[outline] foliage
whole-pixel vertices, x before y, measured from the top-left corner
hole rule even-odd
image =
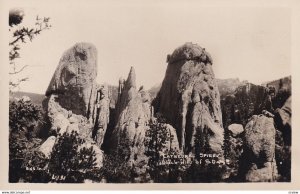
[[[24,176],[22,176],[24,182],[28,182],[32,183],[33,182],[35,183],[40,182],[45,183],[49,182],[51,177],[47,171],[47,167],[49,160],[44,154],[36,149],[30,151],[26,154],[22,168],[23,170],[24,168]]]
[[[207,126],[202,127],[204,128],[197,128],[194,141],[195,151],[194,149],[195,154],[195,158],[189,166],[187,165],[185,171],[184,169],[183,182],[219,182],[223,180],[223,176],[225,172],[226,168],[227,167],[222,164],[218,164],[218,162],[219,158],[215,157],[211,158],[206,158],[202,156],[201,157],[201,153],[210,154],[214,154],[213,153],[209,145],[209,130]],[[215,163],[213,161],[214,159]]]
[[[73,131],[70,133],[64,133],[63,135],[59,135],[56,143],[53,148],[50,158],[49,163],[49,167],[48,165],[50,176],[51,174],[52,181],[57,182],[70,182],[68,183],[83,182],[85,178],[89,178],[87,172],[91,171],[96,170],[96,154],[92,147],[88,148],[80,148],[79,146],[85,143],[85,140],[81,139],[77,133]]]
[[[149,129],[146,134],[145,143],[146,151],[145,149],[145,154],[148,158],[148,172],[151,178],[155,182],[176,182],[180,175],[180,164],[174,164],[158,165],[161,158],[161,154],[170,155],[177,155],[179,154],[177,150],[169,150],[167,146],[166,147],[167,142],[171,142],[174,138],[167,129],[166,124],[166,120],[162,116],[158,114],[156,119],[151,119],[149,123]]]
[[[22,178],[24,179],[25,176],[23,167],[24,165],[25,158],[27,157],[29,152],[37,147],[41,144],[41,139],[36,138],[32,138],[28,139],[25,134],[24,131],[11,131],[9,135],[9,182],[17,182]]]
[[[22,10],[14,9],[12,10],[10,10],[9,15],[9,26],[12,27],[12,26],[20,24],[22,21],[24,16],[24,12]]]
[[[25,65],[21,66],[17,64],[16,59],[20,58],[20,54],[21,44],[23,44],[27,43],[27,40],[31,41],[38,35],[43,31],[47,29],[50,29],[51,25],[49,23],[50,18],[46,17],[40,18],[38,15],[36,18],[35,25],[31,27],[21,26],[21,24],[23,20],[24,14],[23,10],[16,10],[14,9],[9,11],[9,30],[11,34],[11,40],[9,43],[10,50],[9,52],[10,70],[9,75],[10,73],[10,80],[9,82],[10,90],[12,90],[19,86],[21,83],[28,80],[28,78],[26,77],[19,79],[15,79],[13,76],[23,71],[28,65]]]
[[[19,181],[19,179],[24,177],[24,172],[22,168],[24,164],[24,158],[28,155],[28,151],[29,151],[39,146],[41,142],[41,139],[33,138],[33,133],[34,129],[41,120],[42,119],[41,112],[40,108],[32,103],[31,101],[25,98],[15,101],[10,101],[9,110],[9,125],[10,129],[9,138],[9,182],[15,182]]]
[[[21,98],[20,100],[14,101],[10,101],[9,106],[9,126],[12,131],[24,131],[28,133],[31,133],[34,128],[37,124],[38,122],[42,122],[42,114],[41,110],[39,106],[35,105],[29,100],[25,98]],[[31,134],[26,134],[29,135]]]
[[[283,182],[291,181],[291,147],[285,144],[282,134],[283,133],[278,130],[276,130],[276,134],[275,138],[276,142],[275,153],[276,163],[278,170],[279,176],[280,174],[279,179],[278,181]]]
[[[103,174],[107,181],[107,182],[116,183],[127,183],[131,181],[131,173],[132,169],[129,165],[128,163],[130,156],[130,149],[129,140],[126,135],[120,136],[120,140],[117,149],[112,150],[112,152],[106,155],[105,155],[104,159],[103,170]]]
[[[128,166],[128,163],[121,158],[120,155],[116,154],[107,154],[104,159],[103,174],[105,178],[108,183],[126,183],[130,182],[131,178],[130,176],[131,172],[131,170]]]
[[[274,109],[279,108],[281,108],[289,97],[291,96],[291,91],[286,88],[280,88],[275,96],[272,100],[272,101],[274,108]]]

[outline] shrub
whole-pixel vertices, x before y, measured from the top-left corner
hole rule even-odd
[[[120,137],[120,141],[117,148],[110,153],[105,156],[104,159],[103,174],[107,181],[107,182],[116,183],[126,183],[131,182],[131,178],[132,168],[129,164],[128,162],[130,157],[130,149],[129,140],[125,135]]]
[[[26,133],[26,135],[30,135],[34,128],[37,124],[38,122],[42,122],[42,114],[41,110],[39,106],[33,104],[30,100],[23,97],[19,100],[15,101],[10,101],[9,106],[9,126],[12,131],[12,132],[21,131],[27,132]]]
[[[178,182],[181,172],[181,164],[173,164],[159,165],[160,157],[160,153],[167,155],[179,155],[178,151],[172,150],[168,150],[166,143],[172,141],[174,137],[168,133],[166,125],[166,121],[161,115],[157,115],[157,119],[150,120],[149,124],[149,129],[146,134],[145,143],[145,154],[148,158],[148,166],[149,166],[147,170],[150,175],[151,179],[155,182]]]
[[[96,154],[92,147],[88,148],[83,147],[79,149],[79,146],[86,141],[80,138],[77,132],[72,131],[71,133],[64,133],[63,135],[59,135],[56,143],[53,148],[50,158],[49,163],[49,171],[52,181],[57,182],[79,183],[84,181],[84,179],[92,179],[96,177],[89,177],[91,171],[97,170],[96,165]]]
[[[24,176],[22,177],[24,181],[24,182],[37,183],[46,183],[50,181],[50,176],[47,170],[49,159],[41,152],[35,149],[36,150],[30,151],[28,152],[24,159],[23,167],[24,171]]]

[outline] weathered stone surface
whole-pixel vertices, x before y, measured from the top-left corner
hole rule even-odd
[[[228,130],[232,132],[232,136],[235,137],[243,132],[244,130],[243,126],[240,124],[234,124],[236,123],[232,124],[228,126]]]
[[[248,172],[245,177],[246,181],[253,182],[271,182],[276,181],[277,175],[277,171],[276,162],[267,162],[263,164],[263,167],[258,167],[258,165],[257,164],[253,164]]]
[[[76,43],[73,47],[69,49],[64,53],[54,74],[46,92],[46,96],[51,96],[49,95],[55,94],[58,96],[57,100],[60,105],[64,108],[71,111],[76,114],[85,116],[89,118],[94,107],[96,83],[95,85],[95,79],[97,75],[97,53],[96,49],[92,44],[86,43]]]
[[[97,93],[96,102],[94,110],[93,118],[94,122],[94,127],[92,136],[95,141],[100,148],[103,142],[105,133],[106,132],[109,121],[110,107],[110,101],[109,97],[108,86],[105,84],[98,89]]]
[[[259,158],[261,154],[263,154],[265,158],[265,160],[269,162],[273,161],[275,145],[275,133],[274,122],[272,118],[267,117],[263,115],[254,115],[248,123],[245,128],[245,141],[246,145],[253,153],[255,157]]]
[[[195,134],[200,131],[207,127],[210,135],[209,140],[209,146],[213,152],[222,153],[223,136],[222,119],[220,104],[220,97],[214,74],[212,68],[212,60],[210,55],[205,50],[205,49],[195,44],[187,43],[176,49],[173,54],[168,56],[168,66],[162,86],[156,98],[153,103],[156,112],[160,112],[167,120],[170,124],[176,128],[180,147],[180,149],[185,151],[187,153],[193,150]]]
[[[275,135],[276,131],[274,127],[274,122],[272,117],[268,117],[264,115],[254,115],[247,124],[245,128],[245,147],[244,154],[245,152],[244,158],[244,162],[248,164],[248,170],[245,175],[246,181],[254,182],[261,181],[272,181],[276,180],[277,176],[277,170],[275,158]]]
[[[55,72],[47,90],[46,93],[47,98],[44,100],[43,105],[49,119],[51,126],[51,130],[57,134],[71,133],[73,131],[78,133],[80,138],[86,141],[86,143],[80,145],[79,148],[88,148],[93,147],[96,153],[96,159],[97,167],[102,167],[103,159],[103,154],[100,149],[109,120],[109,108],[110,104],[108,87],[105,85],[98,87],[95,81],[97,73],[97,53],[96,49],[93,45],[86,43],[78,43],[64,53]]]
[[[59,103],[57,101],[57,97],[56,95],[52,95],[46,99],[44,103],[45,107],[49,120],[51,124],[51,130],[56,132],[57,134],[61,134],[61,135],[65,132],[69,133],[73,131],[77,131],[83,138],[91,138],[92,126],[94,125],[88,121],[87,118],[81,115],[77,115],[72,113],[72,111],[69,111],[61,107]]]
[[[42,152],[48,159],[51,153],[56,140],[56,137],[55,136],[51,136],[40,146],[39,151]]]
[[[166,126],[166,128],[168,132],[168,136],[172,137],[170,141],[167,141],[165,146],[166,146],[168,150],[172,150],[177,151],[180,153],[180,149],[178,140],[176,132],[176,129],[174,128],[169,124],[165,124]]]
[[[277,122],[280,126],[285,127],[291,127],[291,117],[292,113],[291,108],[291,97],[289,97],[285,103],[282,108],[278,109],[276,109],[276,119],[279,121]]]
[[[117,147],[119,143],[125,139],[129,141],[130,148],[131,152],[131,159],[133,160],[134,155],[139,155],[144,153],[144,143],[145,133],[147,129],[147,124],[150,118],[151,114],[151,108],[149,103],[148,98],[144,90],[137,91],[136,87],[135,78],[135,72],[133,67],[132,67],[129,74],[127,79],[122,88],[120,88],[120,93],[117,105],[116,106],[116,120],[117,120],[115,128],[113,132],[111,142],[113,147]]]

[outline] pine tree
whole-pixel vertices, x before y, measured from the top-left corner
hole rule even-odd
[[[79,137],[77,132],[72,131],[70,134],[65,132],[62,136],[59,135],[56,143],[53,148],[50,158],[49,163],[49,172],[53,182],[63,182],[74,183],[83,182],[87,177],[87,173],[91,171],[96,170],[96,154],[92,147],[88,148],[83,147],[79,149],[79,146],[85,143],[85,140]]]

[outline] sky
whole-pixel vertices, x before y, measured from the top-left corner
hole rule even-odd
[[[167,55],[186,42],[196,43],[205,48],[211,54],[214,61],[213,68],[216,78],[237,78],[258,84],[291,75],[291,27],[290,10],[284,7],[270,6],[206,6],[196,1],[173,1],[142,1],[125,1],[89,1],[88,3],[81,1],[64,1],[61,5],[57,2],[52,4],[38,3],[22,6],[25,14],[23,25],[32,26],[36,15],[50,17],[51,29],[43,32],[31,42],[23,45],[20,52],[21,58],[18,62],[25,65],[29,65],[20,76],[29,76],[29,81],[21,85],[20,91],[32,92],[43,94],[47,88],[55,70],[64,51],[68,49],[78,42],[89,42],[96,46],[98,53],[98,72],[97,82],[117,85],[120,77],[126,78],[132,65],[136,72],[138,85],[144,85],[148,89],[162,82],[167,66],[166,59]]]

